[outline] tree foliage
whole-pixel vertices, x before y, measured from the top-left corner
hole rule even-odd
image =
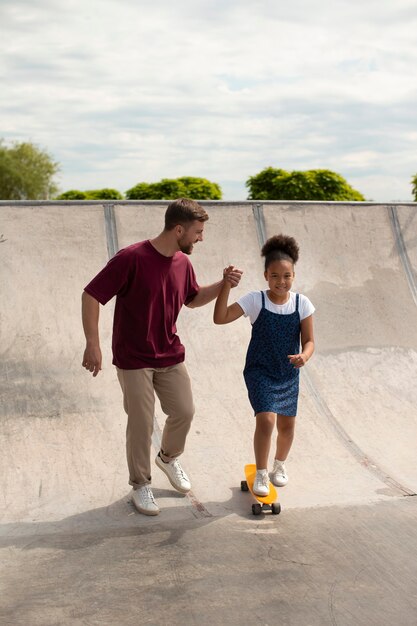
[[[185,176],[177,179],[162,179],[160,182],[152,183],[141,182],[125,192],[128,199],[134,199],[169,200],[184,197],[200,200],[207,199],[221,199],[222,195],[221,189],[219,185],[204,178],[192,177]]]
[[[14,142],[9,148],[0,138],[0,199],[7,200],[40,200],[49,199],[57,193],[57,187],[54,181],[54,177],[59,170],[59,166],[46,151],[29,142]]]
[[[88,200],[119,200],[123,199],[123,196],[118,190],[110,188],[102,188],[104,189],[92,190],[88,190],[85,192]]]
[[[412,189],[414,196],[414,201],[417,202],[417,173],[412,179],[411,181],[412,185]]]
[[[342,176],[329,170],[321,169],[288,172],[282,169],[269,167],[245,181],[249,191],[249,199],[266,200],[294,200],[327,201],[361,201],[365,200],[364,196],[348,184]]]
[[[67,191],[62,193],[55,198],[58,200],[85,200],[86,198],[86,194],[84,191],[76,190],[69,190]]]
[[[102,188],[104,189],[90,190],[85,191],[73,190],[69,190],[57,196],[56,200],[119,200],[123,199],[122,194],[118,191],[114,189],[108,188]]]

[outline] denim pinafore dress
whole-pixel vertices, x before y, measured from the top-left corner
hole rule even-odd
[[[272,412],[288,416],[296,416],[297,410],[299,387],[299,370],[290,363],[287,355],[299,353],[300,343],[300,331],[301,327],[299,309],[299,293],[296,294],[296,310],[290,314],[280,314],[271,312],[265,308],[265,295],[262,291],[262,308],[252,327],[251,339],[248,348],[244,371],[244,376],[250,402],[255,414],[262,412]]]

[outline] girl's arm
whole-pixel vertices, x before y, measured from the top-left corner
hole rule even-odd
[[[313,320],[313,314],[301,321],[301,338],[302,352],[296,355],[288,355],[290,362],[297,368],[303,367],[311,357],[314,351],[315,344],[314,343]]]
[[[213,317],[214,324],[226,324],[234,321],[243,315],[243,311],[239,304],[235,303],[228,306],[228,298],[232,285],[227,278],[227,273],[225,279],[218,296],[215,305]]]
[[[242,274],[242,271],[232,266],[228,266],[223,273],[223,280],[217,282],[211,285],[200,287],[198,294],[185,306],[192,308],[203,306],[215,299],[218,295],[224,282],[229,281],[231,286],[234,287],[238,285]]]

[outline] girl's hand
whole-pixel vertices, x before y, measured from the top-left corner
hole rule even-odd
[[[307,356],[302,353],[294,355],[288,355],[288,358],[292,365],[297,369],[302,367],[306,364],[307,360]]]
[[[240,281],[243,272],[234,266],[230,265],[223,270],[223,277],[224,281],[229,283],[232,287],[236,287]]]

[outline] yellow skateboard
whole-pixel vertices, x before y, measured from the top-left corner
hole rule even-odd
[[[259,515],[263,512],[269,511],[273,514],[278,515],[281,511],[281,505],[277,502],[278,496],[274,485],[270,482],[270,490],[268,496],[258,496],[253,491],[253,486],[256,473],[256,464],[247,464],[244,469],[245,471],[246,480],[241,481],[241,491],[250,491],[256,500],[257,502],[252,505],[252,511],[254,515]]]

